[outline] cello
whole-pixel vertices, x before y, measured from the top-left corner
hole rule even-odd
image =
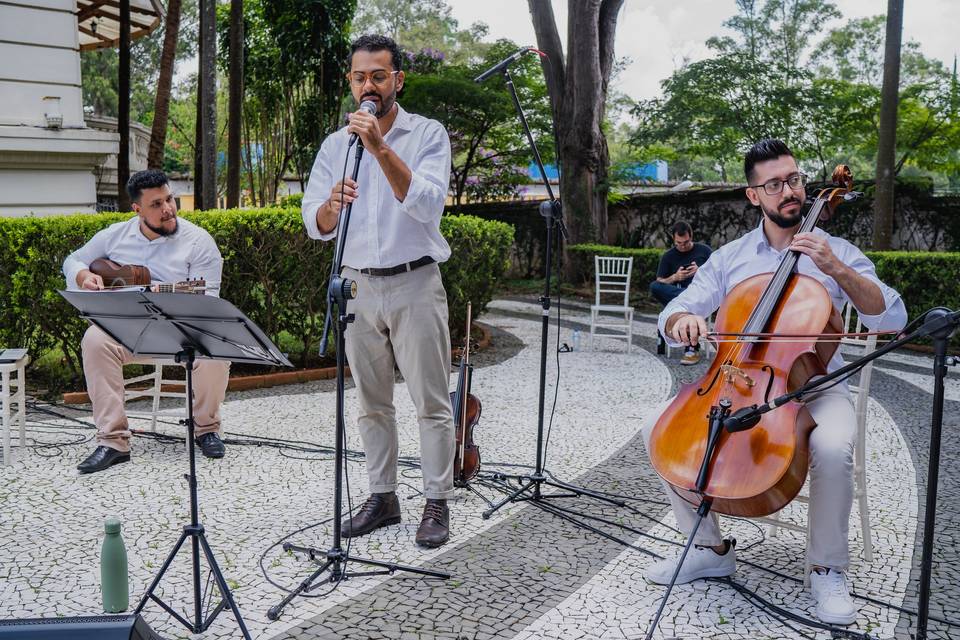
[[[473,441],[473,429],[479,421],[482,407],[478,398],[470,392],[472,377],[472,366],[469,362],[471,317],[472,304],[468,302],[465,344],[461,352],[458,381],[456,390],[450,394],[456,428],[456,444],[454,458],[454,487],[467,487],[470,480],[476,477],[480,468],[480,455],[479,448]]]
[[[814,278],[794,271],[801,253],[787,250],[774,273],[757,274],[737,284],[725,297],[716,316],[715,334],[740,336],[738,340],[718,341],[715,357],[706,373],[698,381],[684,385],[652,429],[648,453],[656,471],[680,497],[698,507],[701,517],[711,510],[724,514],[748,517],[766,516],[783,508],[798,494],[807,474],[809,434],[816,425],[806,407],[794,400],[752,422],[750,430],[732,431],[721,428],[726,417],[802,387],[814,376],[823,375],[838,343],[818,340],[820,334],[838,334],[844,325],[826,289]],[[836,186],[819,191],[797,233],[813,231],[820,219],[829,219],[838,204],[856,198],[849,168],[840,164],[832,174]],[[798,340],[765,340],[765,335],[798,336]]]

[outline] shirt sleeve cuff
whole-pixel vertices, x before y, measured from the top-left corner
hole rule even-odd
[[[429,206],[425,201],[429,201],[433,197],[431,192],[437,188],[425,178],[413,172],[406,196],[403,201],[398,201],[398,205],[403,212],[420,222],[429,222],[436,217],[437,208]],[[442,202],[439,207],[442,211]]]
[[[336,227],[330,233],[322,233],[319,229],[317,222],[317,210],[325,203],[321,201],[305,201],[302,204],[302,216],[308,237],[316,240],[320,240],[324,241],[332,239],[336,236]]]

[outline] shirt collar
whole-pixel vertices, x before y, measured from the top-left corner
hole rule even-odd
[[[763,229],[764,217],[763,214],[759,223],[756,229],[752,233],[756,234],[755,243],[755,247],[758,253],[759,253],[765,249],[767,250],[774,251],[767,238]]]
[[[143,233],[140,224],[139,216],[135,216],[132,220],[132,228],[130,233],[138,242],[142,242],[150,244],[155,243],[164,243],[175,238],[180,234],[181,230],[182,219],[178,216],[178,227],[176,232],[169,236],[160,236],[152,240],[146,237]]]
[[[413,129],[411,114],[404,110],[398,101],[396,104],[398,109],[397,116],[390,130],[399,129],[409,131]]]

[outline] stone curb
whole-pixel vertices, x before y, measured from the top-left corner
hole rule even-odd
[[[242,391],[322,380],[333,379],[336,375],[336,367],[328,367],[290,371],[286,371],[269,374],[248,376],[238,376],[230,377],[226,391]],[[62,403],[67,404],[88,404],[90,400],[86,391],[64,393]],[[481,323],[477,322],[473,325],[481,331],[481,337],[478,343],[477,349],[482,350],[489,346],[491,338],[491,332],[489,328]],[[184,384],[162,385],[162,391],[183,392]],[[350,377],[350,369],[347,365],[345,372],[347,377]]]

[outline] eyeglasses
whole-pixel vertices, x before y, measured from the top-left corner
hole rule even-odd
[[[758,188],[762,187],[764,191],[767,195],[777,195],[782,192],[784,184],[788,185],[792,189],[797,190],[803,187],[807,183],[808,175],[801,173],[796,173],[783,180],[775,178],[768,181],[760,185],[750,185],[751,188]]]
[[[378,70],[370,73],[362,72],[355,72],[347,74],[347,78],[354,87],[362,87],[368,79],[376,86],[383,86],[393,74],[399,73],[399,71],[388,71]]]

